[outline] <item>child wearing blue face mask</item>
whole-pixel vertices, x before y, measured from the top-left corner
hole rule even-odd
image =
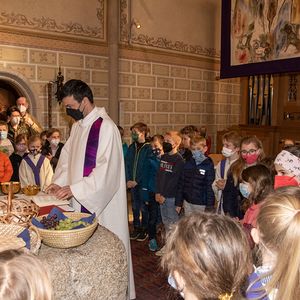
[[[212,211],[214,207],[215,197],[212,187],[215,177],[214,165],[210,157],[205,156],[205,152],[207,151],[206,140],[204,137],[196,136],[191,139],[191,144],[190,148],[192,155],[185,163],[182,175],[179,182],[178,189],[178,195],[176,201],[176,206],[183,206],[185,214],[189,214],[195,211],[202,211],[207,210]]]
[[[253,166],[249,167],[243,170],[241,176],[242,181],[239,185],[239,189],[241,193],[244,198],[248,199],[249,207],[246,211],[244,217],[241,221],[248,235],[250,246],[254,247],[253,241],[250,236],[250,230],[254,227],[256,227],[256,222],[259,211],[262,204],[269,193],[273,191],[273,179],[270,171],[265,165],[260,164]]]
[[[2,121],[0,121],[0,151],[4,153],[8,156],[9,156],[15,151],[11,142],[8,138],[8,125],[6,122]]]

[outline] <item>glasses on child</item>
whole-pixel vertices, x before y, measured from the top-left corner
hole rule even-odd
[[[241,150],[241,154],[244,155],[250,155],[248,154],[252,155],[256,153],[258,149],[249,149],[251,150],[246,151],[248,150]]]

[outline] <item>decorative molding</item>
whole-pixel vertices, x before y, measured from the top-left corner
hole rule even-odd
[[[97,39],[105,39],[104,30],[105,19],[104,14],[104,4],[105,0],[98,0],[98,5],[96,11],[96,17],[98,21],[99,19],[100,26],[94,27],[86,26],[79,23],[73,22],[64,23],[58,24],[55,19],[42,16],[39,18],[29,18],[22,14],[19,14],[3,12],[0,15],[0,26],[11,27],[21,29],[39,31],[55,34],[63,34],[67,35],[72,36]]]
[[[157,37],[157,38],[142,34],[136,35],[131,36],[129,42],[128,5],[128,0],[120,0],[120,42],[132,45],[138,45],[147,47],[158,48],[162,50],[168,50],[181,52],[187,54],[200,56],[204,56],[212,58],[220,58],[220,53],[214,48],[207,48],[200,45],[190,45],[185,43],[181,41],[175,41],[175,42],[163,37]]]

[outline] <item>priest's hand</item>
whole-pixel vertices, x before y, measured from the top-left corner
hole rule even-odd
[[[63,186],[65,187],[61,187],[55,194],[56,197],[61,200],[65,200],[70,198],[73,197],[72,190],[71,192],[70,186]]]
[[[46,193],[49,194],[53,195],[60,189],[62,188],[58,185],[53,183],[49,185],[45,190]]]

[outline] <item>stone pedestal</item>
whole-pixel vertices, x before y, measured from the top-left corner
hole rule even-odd
[[[65,249],[51,248],[43,244],[39,253],[39,258],[47,263],[51,271],[55,300],[75,300],[79,299],[100,300],[126,299],[126,294],[128,282],[128,276],[127,261],[125,249],[118,237],[102,226],[99,225],[93,236],[84,244],[74,248]]]

